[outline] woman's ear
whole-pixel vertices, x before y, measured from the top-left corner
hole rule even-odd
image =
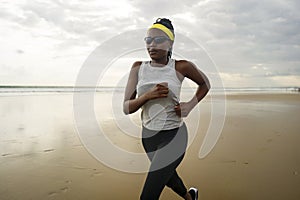
[[[170,46],[169,48],[172,49],[173,47],[173,41],[171,41],[169,42]]]

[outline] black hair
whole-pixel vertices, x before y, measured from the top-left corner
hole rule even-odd
[[[168,28],[173,34],[175,38],[174,28],[171,21],[169,19],[165,18],[159,18],[152,24],[161,24]],[[171,58],[172,52],[172,47],[171,47],[168,52],[168,58]]]

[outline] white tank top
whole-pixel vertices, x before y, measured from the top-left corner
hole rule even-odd
[[[138,75],[137,93],[139,97],[140,96],[152,88],[158,83],[167,82],[169,90],[168,97],[164,98],[159,98],[147,101],[142,107],[142,111],[141,116],[143,126],[151,130],[167,130],[180,127],[183,122],[181,118],[175,114],[174,106],[180,102],[180,93],[182,82],[178,78],[176,74],[175,65],[175,59],[170,59],[166,66],[160,67],[152,67],[149,61],[145,61],[141,64]]]

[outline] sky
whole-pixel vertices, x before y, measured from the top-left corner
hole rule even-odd
[[[1,58],[0,63],[0,85],[57,85],[71,86],[75,84],[79,72],[85,62],[92,53],[104,43],[108,41],[111,46],[101,56],[107,56],[123,45],[113,39],[125,33],[148,28],[159,17],[166,17],[172,21],[176,35],[190,38],[202,48],[213,62],[216,70],[225,87],[289,87],[300,86],[300,1],[296,0],[200,0],[196,1],[188,0],[154,0],[150,1],[126,0],[116,0],[112,1],[96,0],[22,0],[15,1],[6,0],[0,0],[0,43]],[[127,76],[133,62],[138,59],[150,59],[143,47],[143,38],[133,37],[139,34],[131,34],[133,39],[141,42],[140,49],[126,55],[126,57],[117,56],[110,66],[105,68],[105,74],[99,78],[99,85],[104,86],[114,86]],[[210,70],[205,66],[197,66],[212,79]],[[175,40],[174,53],[179,59],[180,49]],[[99,58],[99,68],[103,67]],[[187,53],[184,58],[190,59]]]

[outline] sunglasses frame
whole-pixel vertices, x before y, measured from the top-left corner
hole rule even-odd
[[[145,37],[144,40],[146,43],[147,44],[149,45],[150,44],[154,41],[156,44],[161,44],[166,41],[171,39],[167,38],[169,37],[161,36],[157,36],[155,37]],[[150,41],[147,40],[150,39]]]

